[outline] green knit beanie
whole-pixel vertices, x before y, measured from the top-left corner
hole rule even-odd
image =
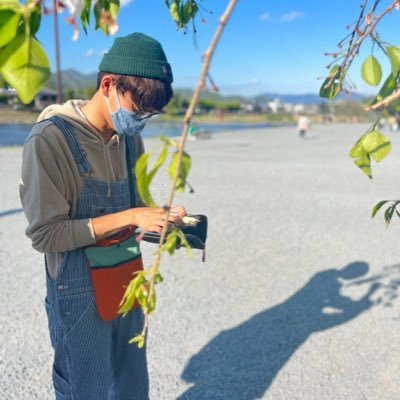
[[[99,67],[100,71],[112,73],[119,75],[135,76],[160,80],[168,83],[172,83],[173,77],[170,64],[168,62],[165,54],[160,43],[156,40],[142,33],[134,33],[124,37],[117,38],[109,51],[104,55]]]

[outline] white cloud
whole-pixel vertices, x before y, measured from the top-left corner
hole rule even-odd
[[[280,20],[282,22],[291,22],[297,19],[303,19],[305,18],[305,14],[303,12],[293,11],[292,12],[283,14],[281,15]]]
[[[108,49],[98,50],[92,49],[94,48],[89,48],[85,53],[85,57],[89,58],[96,57],[101,57],[108,52]]]
[[[121,8],[126,6],[133,2],[133,0],[120,0],[120,6]]]
[[[91,48],[89,49],[85,52],[85,57],[89,57],[89,58],[94,56],[95,54],[95,50]]]
[[[269,21],[271,19],[271,15],[268,13],[264,13],[260,15],[259,19],[264,22]]]

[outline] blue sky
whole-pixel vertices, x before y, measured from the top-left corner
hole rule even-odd
[[[252,95],[265,92],[290,93],[309,93],[318,92],[321,81],[316,78],[326,74],[326,66],[331,60],[322,53],[336,51],[338,42],[347,35],[346,25],[356,21],[362,0],[313,0],[294,1],[240,0],[224,32],[211,66],[211,75],[223,94],[233,94]],[[142,32],[154,37],[162,43],[174,73],[174,87],[195,87],[201,68],[201,56],[208,46],[218,24],[218,20],[228,2],[227,0],[204,0],[200,3],[207,9],[213,10],[213,14],[201,11],[208,22],[204,25],[198,17],[196,39],[199,46],[196,50],[191,29],[185,34],[177,29],[163,0],[123,0],[124,4],[119,15],[119,30],[116,36],[122,36],[135,32]],[[82,30],[78,41],[72,41],[73,28],[64,21],[68,15],[65,11],[60,17],[61,69],[73,68],[85,73],[95,72],[104,51],[111,47],[114,37],[107,37],[100,31],[94,31],[92,26],[86,36]],[[52,16],[46,16],[43,21],[38,37],[48,51],[53,71],[55,68]],[[371,43],[367,42],[362,50],[360,60],[353,65],[351,76],[359,92],[374,93],[374,89],[362,83],[359,72],[362,59],[371,53]],[[387,40],[397,45],[395,31],[400,15],[389,15],[379,33]],[[389,72],[389,64],[383,61],[384,74]]]

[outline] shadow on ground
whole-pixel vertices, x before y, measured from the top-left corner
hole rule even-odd
[[[193,385],[180,396],[179,400],[211,399],[242,400],[260,399],[267,390],[280,370],[295,352],[307,339],[310,335],[345,323],[355,318],[375,304],[383,302],[379,300],[372,301],[371,296],[380,286],[384,286],[392,300],[396,297],[400,281],[393,279],[386,283],[381,283],[395,272],[399,273],[399,266],[391,267],[396,269],[382,274],[366,278],[369,267],[366,262],[353,262],[340,269],[329,269],[315,274],[306,284],[283,303],[259,313],[235,328],[221,332],[213,339],[197,354],[191,358],[184,370],[182,378]],[[365,285],[365,295],[360,299],[355,301],[340,294],[340,290],[351,285]]]

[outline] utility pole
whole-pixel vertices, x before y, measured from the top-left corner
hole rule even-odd
[[[56,76],[57,98],[57,103],[60,104],[62,103],[62,81],[61,74],[60,59],[59,42],[59,38],[58,15],[58,0],[53,0],[53,6],[54,28],[55,49],[56,65]]]

